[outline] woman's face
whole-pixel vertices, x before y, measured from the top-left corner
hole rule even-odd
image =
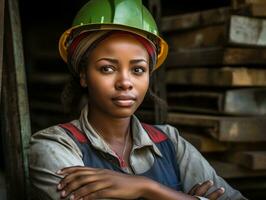
[[[98,45],[91,53],[86,71],[81,74],[81,86],[88,86],[90,111],[91,114],[102,114],[117,118],[121,118],[130,117],[137,109],[143,100],[149,85],[149,57],[145,48],[132,36],[124,34],[116,34],[110,36]]]

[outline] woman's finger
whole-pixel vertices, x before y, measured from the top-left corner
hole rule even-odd
[[[112,186],[112,184],[108,181],[100,181],[102,180],[94,182],[87,184],[81,187],[75,191],[70,195],[70,199],[73,200],[78,200],[84,197],[85,198],[86,196],[86,198],[91,197],[88,199],[93,199],[96,197],[94,196],[99,196],[99,194],[104,195],[109,195],[109,193],[107,193],[107,191],[111,191],[111,188],[110,190],[106,190]],[[105,197],[100,197],[102,198],[106,198],[109,196],[103,196]]]
[[[80,171],[69,175],[62,179],[59,185],[57,186],[60,191],[62,197],[65,197],[72,193],[80,188],[84,187],[84,185],[90,185],[95,182],[99,181],[106,182],[107,179],[108,181],[108,178],[106,178],[106,174],[102,173],[101,174],[89,171]]]
[[[209,180],[207,181],[206,181],[200,185],[200,186],[195,189],[195,191],[194,195],[199,196],[205,196],[205,195],[209,189],[213,186],[213,181]]]
[[[225,190],[222,186],[221,188],[219,188],[213,192],[208,195],[207,196],[208,199],[212,200],[216,200],[217,199],[224,194]]]
[[[78,171],[71,173],[67,175],[61,180],[57,186],[57,189],[60,190],[64,189],[68,184],[72,182],[76,182],[80,180],[82,176],[83,177],[86,177],[95,175],[96,173],[92,171]]]
[[[196,184],[192,187],[192,188],[188,193],[188,194],[193,195],[194,195],[196,190],[202,183],[198,183]]]

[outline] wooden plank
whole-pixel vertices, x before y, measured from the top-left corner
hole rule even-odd
[[[165,35],[165,37],[172,51],[178,51],[179,49],[186,48],[215,47],[222,46],[226,44],[246,46],[255,46],[266,47],[266,20],[249,17],[234,15],[232,15],[228,23],[226,23],[199,28],[180,32],[171,32]]]
[[[168,68],[185,67],[194,67],[198,66],[202,67],[213,66],[224,66],[228,65],[232,66],[236,65],[238,66],[261,65],[266,66],[266,49],[244,48],[230,48],[208,47],[210,48],[180,49],[176,50],[178,51],[173,51],[169,53],[168,57],[165,64]]]
[[[266,61],[266,49],[252,48],[226,48],[224,52],[223,63],[225,65],[243,65],[247,66],[250,65],[264,65],[265,67]]]
[[[237,166],[238,165],[230,163],[224,162],[211,160],[209,161],[215,170],[216,170],[217,174],[226,179],[237,178],[242,178],[255,177],[253,178],[260,177],[265,177],[266,175],[266,170],[259,170],[261,171],[252,170]]]
[[[254,149],[254,144],[248,144],[248,148],[245,146],[234,144],[237,150],[249,149],[253,150],[257,147],[258,149],[262,149],[265,145],[266,137],[265,131],[266,123],[265,124],[266,116],[256,117],[234,117],[216,116],[185,114],[181,114],[170,112],[169,111],[166,122],[176,127],[183,132],[191,133],[191,129],[195,130],[196,128],[197,132],[206,136],[210,136],[220,141],[229,142],[250,142],[248,143],[258,142]],[[141,121],[148,122],[153,121],[154,113],[150,111],[142,111],[144,110],[136,112],[137,116],[141,118]],[[189,129],[189,132],[186,131]]]
[[[221,114],[240,115],[266,115],[266,88],[242,88],[240,89],[230,89],[219,91],[200,91],[197,89],[187,89],[183,91],[168,92],[168,102],[170,110],[203,113]]]
[[[242,16],[232,16],[230,19],[229,40],[230,43],[244,45],[266,46],[266,20],[264,19],[260,19]]]
[[[165,35],[165,37],[170,47],[171,51],[176,51],[181,48],[192,48],[209,47],[213,47],[220,46],[224,45],[225,41],[225,34],[226,36],[227,29],[225,25],[214,25],[210,26],[197,29],[190,30],[176,33],[174,32],[168,33],[170,34]]]
[[[201,66],[209,66],[222,65],[224,64],[223,57],[224,53],[224,49],[220,47],[209,47],[207,48],[196,48],[190,49],[192,48],[181,49],[181,48],[175,51],[170,51],[167,58],[165,62],[165,65],[169,68],[186,67]]]
[[[265,115],[266,113],[266,89],[264,88],[259,89],[257,88],[253,88],[249,89],[245,89],[231,90],[226,91],[224,102],[224,112],[230,114],[254,115]]]
[[[189,89],[184,90],[186,91],[181,91],[177,90],[173,92],[169,91],[168,94],[167,98],[168,106],[170,111],[181,111],[199,113],[220,113],[224,110],[222,110],[223,100],[223,93],[216,92],[210,91],[198,91],[196,88],[195,90]]]
[[[164,32],[177,31],[195,28],[210,25],[220,24],[223,23],[229,19],[231,11],[231,7],[224,7],[205,11],[186,14],[182,15],[168,16],[162,18],[161,25],[161,31]]]
[[[262,4],[250,4],[249,7],[249,11],[251,16],[258,17],[264,17],[265,19],[266,15],[266,2]]]
[[[202,136],[204,135],[189,133],[183,132],[179,134],[186,139],[188,141],[196,148],[201,152],[204,153],[217,152],[221,152],[227,150],[227,147],[221,143],[215,140],[210,138],[211,137]]]
[[[193,85],[219,86],[266,86],[266,70],[264,69],[235,68],[226,67],[222,68],[191,68],[183,69],[179,68],[170,70],[167,71],[166,82],[169,84]]]
[[[255,142],[266,141],[266,136],[265,131],[266,125],[265,120],[266,122],[266,116],[256,117],[230,117],[216,116],[198,115],[186,114],[168,113],[168,117],[167,122],[174,125],[178,126],[197,127],[205,129],[205,133],[215,138],[220,141],[237,142]]]
[[[228,159],[229,161],[252,170],[266,170],[266,151],[238,151],[240,152],[233,153],[230,155]]]

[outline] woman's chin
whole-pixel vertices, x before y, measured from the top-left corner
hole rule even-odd
[[[126,118],[130,117],[134,114],[136,110],[134,109],[135,110],[131,109],[119,108],[118,107],[117,112],[112,113],[113,116],[117,118]]]

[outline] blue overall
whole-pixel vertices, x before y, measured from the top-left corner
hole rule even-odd
[[[143,128],[145,129],[151,139],[159,149],[163,157],[154,154],[154,162],[152,167],[147,171],[141,174],[136,174],[138,175],[147,177],[177,191],[181,191],[181,184],[180,180],[179,169],[177,165],[176,154],[174,146],[172,142],[165,133],[153,126],[146,124],[142,123]],[[117,158],[107,153],[98,150],[93,147],[90,143],[85,134],[80,131],[77,127],[70,123],[60,125],[66,132],[75,142],[80,149],[83,155],[84,166],[96,168],[103,168],[113,170],[118,172],[125,173],[120,166]]]

